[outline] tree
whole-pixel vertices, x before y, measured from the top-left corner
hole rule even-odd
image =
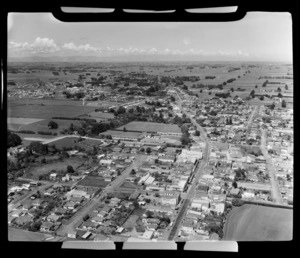
[[[250,95],[253,99],[255,96],[255,90],[253,90],[250,92]]]
[[[139,203],[135,200],[133,203],[133,204],[136,210],[137,209],[139,208]]]
[[[176,100],[174,96],[171,96],[170,99],[173,103],[175,100]]]
[[[147,154],[150,154],[151,152],[151,148],[149,146],[146,150]]]
[[[34,232],[38,231],[41,225],[41,222],[40,221],[36,221],[36,222],[31,223],[28,229],[30,230],[28,231],[33,231]]]
[[[286,108],[286,101],[284,100],[282,100],[282,104],[281,102],[282,106],[282,108]]]
[[[204,91],[201,89],[200,92],[201,93]]]
[[[232,187],[237,188],[238,186],[236,181],[233,181],[232,183]]]
[[[234,92],[234,89],[233,88],[229,89],[232,91],[230,92]]]
[[[277,89],[278,92],[281,92],[281,88],[279,86]]]
[[[89,215],[87,214],[83,217],[83,221],[85,221],[89,219]]]
[[[288,85],[286,83],[285,88],[287,91],[288,89]]]
[[[32,141],[29,146],[29,148],[30,150],[39,154],[46,155],[48,152],[48,146],[47,144],[43,144],[40,142],[36,141]]]
[[[22,142],[21,138],[16,134],[15,134],[8,130],[7,133],[7,148],[14,147],[20,145]]]
[[[190,142],[191,141],[188,135],[184,134],[181,138],[181,144],[184,145],[188,145]]]
[[[123,131],[126,132],[127,132],[127,131],[126,127],[123,127]]]
[[[124,114],[126,111],[126,109],[122,106],[120,106],[117,110],[117,114]]]
[[[195,136],[200,136],[200,131],[198,130],[195,131]]]
[[[279,92],[277,97],[280,98],[282,98],[284,96]]]
[[[69,129],[72,133],[74,130],[74,124],[72,122],[69,127]]]
[[[75,172],[72,166],[70,165],[68,165],[67,168],[67,173],[74,173]]]
[[[258,88],[257,84],[256,86],[255,84],[255,88]]]
[[[153,218],[154,213],[152,211],[148,210],[147,209],[146,214],[148,218]]]
[[[233,206],[240,206],[244,204],[244,201],[238,198],[233,198],[232,203]]]
[[[57,129],[58,128],[58,124],[56,122],[52,121],[51,120],[48,124],[48,128],[53,129]]]
[[[260,96],[260,100],[263,101],[264,100],[264,96],[262,96],[264,95]]]

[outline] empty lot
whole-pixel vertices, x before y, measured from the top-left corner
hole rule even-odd
[[[277,208],[253,205],[246,204],[240,207],[233,209],[229,214],[223,230],[224,232],[224,236],[223,240],[248,241],[287,241],[292,240],[293,214],[292,216],[293,211],[290,209]]]

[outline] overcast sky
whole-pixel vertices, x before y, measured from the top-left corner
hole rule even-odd
[[[198,22],[157,22],[149,23],[138,22],[66,23],[56,20],[51,14],[43,13],[10,13],[8,17],[8,57],[36,56],[80,56],[119,57],[124,60],[137,56],[144,58],[151,56],[160,60],[172,58],[178,60],[229,60],[252,61],[275,61],[292,62],[292,21],[290,13],[274,13],[250,12],[241,21],[231,22],[208,22],[204,23]]]

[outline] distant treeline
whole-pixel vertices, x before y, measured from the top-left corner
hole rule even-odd
[[[263,76],[259,77],[259,79],[293,79],[293,77],[287,76]]]
[[[217,77],[215,76],[205,76],[205,79],[215,79]]]
[[[52,135],[57,136],[57,133],[55,132],[39,131],[37,133],[41,135]]]
[[[11,130],[9,131],[16,133],[30,134],[35,134],[35,132],[34,131],[26,130],[21,130],[17,131]]]
[[[221,98],[226,98],[230,96],[230,93],[228,92],[226,93],[215,93],[215,96]]]
[[[230,78],[232,79],[228,79],[227,82],[228,83],[230,83],[236,80],[236,78]]]
[[[232,71],[240,70],[240,68],[232,68],[227,71],[229,72],[234,72]]]
[[[79,120],[89,122],[98,122],[94,119],[86,118],[70,117],[52,117],[52,119],[65,120]]]

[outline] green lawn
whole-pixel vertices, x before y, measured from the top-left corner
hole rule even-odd
[[[292,240],[293,216],[293,211],[290,209],[275,208],[271,207],[252,205],[247,204],[237,208],[234,208],[229,214],[226,222],[224,228],[224,236],[223,240],[248,241],[287,241]]]
[[[56,171],[62,170],[66,170],[67,166],[69,165],[73,167],[76,171],[76,168],[84,162],[83,160],[76,158],[68,158],[70,159],[66,159],[66,160],[53,163],[44,165],[39,165],[29,168],[26,172],[24,177],[26,178],[30,178],[36,180],[38,180],[39,176],[50,172],[53,170],[58,170]]]

